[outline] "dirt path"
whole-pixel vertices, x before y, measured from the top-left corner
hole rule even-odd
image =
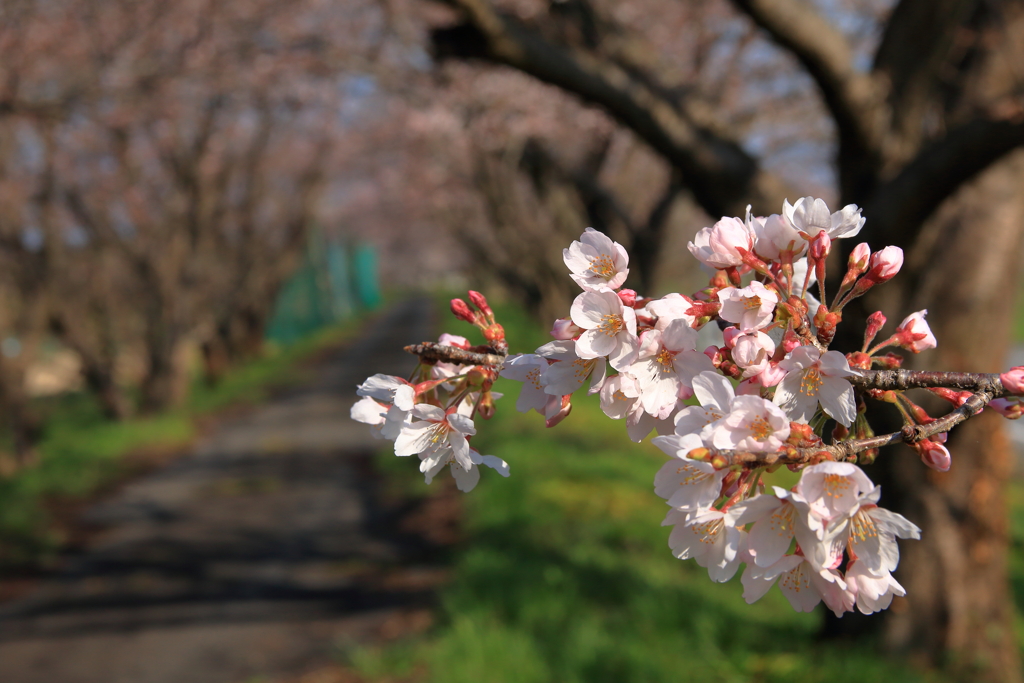
[[[400,347],[429,337],[429,315],[423,301],[410,301],[397,306],[360,340],[317,361],[309,381],[243,416],[222,424],[187,456],[131,485],[86,512],[86,520],[104,528],[87,551],[67,562],[64,570],[27,597],[0,607],[0,680],[4,683],[228,683],[296,674],[330,661],[332,649],[343,643],[424,624],[430,618],[424,608],[441,572],[430,560],[429,543],[416,535],[395,533],[399,511],[382,504],[368,458],[382,445],[348,417],[355,385],[374,371],[406,375],[413,365]]]

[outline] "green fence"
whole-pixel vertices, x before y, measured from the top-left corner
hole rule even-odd
[[[327,240],[317,231],[309,239],[302,263],[290,280],[281,288],[267,333],[268,340],[285,345],[293,343],[325,326],[349,317],[359,310],[374,309],[382,303],[378,274],[377,250],[371,245],[351,245],[341,241]]]

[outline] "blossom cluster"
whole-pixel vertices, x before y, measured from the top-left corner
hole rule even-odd
[[[437,344],[418,346],[422,362],[410,380],[376,374],[361,385],[351,417],[371,425],[377,435],[394,441],[396,456],[418,455],[428,483],[447,464],[461,490],[475,487],[482,464],[508,477],[508,464],[493,455],[481,455],[470,447],[476,416],[489,417],[499,396],[490,390],[498,376],[523,383],[515,405],[520,412],[537,411],[552,427],[568,416],[577,390],[599,395],[603,412],[611,419],[624,420],[628,436],[637,443],[656,432],[653,443],[671,458],[655,476],[655,493],[667,500],[671,550],[676,557],[696,560],[714,581],[728,581],[743,563],[744,597],[751,603],[777,583],[797,611],[807,611],[822,601],[836,613],[879,611],[904,592],[892,575],[900,558],[895,538],[919,538],[919,530],[905,518],[877,506],[881,492],[854,462],[870,462],[878,450],[866,418],[866,398],[892,403],[910,426],[928,426],[936,421],[900,391],[854,385],[875,369],[899,369],[903,356],[883,350],[897,347],[915,354],[937,346],[922,310],[912,314],[881,342],[874,341],[887,322],[879,311],[868,318],[861,350],[844,353],[829,349],[846,304],[899,273],[903,252],[893,245],[873,252],[865,242],[851,248],[843,277],[830,303],[826,297],[826,264],[834,240],[856,237],[865,221],[854,204],[832,213],[823,200],[805,196],[771,216],[726,217],[697,233],[688,250],[712,274],[707,287],[689,296],[677,293],[649,299],[624,286],[630,270],[627,250],[604,234],[589,228],[562,253],[570,277],[581,289],[567,316],[554,322],[551,341],[529,353],[508,356],[504,333],[482,294],[470,292],[470,302],[452,300],[452,313],[480,329],[487,343],[474,347],[463,337],[444,334]],[[943,431],[934,429],[912,443],[925,465],[944,472],[952,466]],[[764,479],[784,463],[802,475],[794,488],[768,487]],[[1024,367],[999,376],[1009,394],[1024,395]],[[1019,417],[1024,407],[1013,395],[990,403],[1008,417]],[[937,386],[931,390],[960,407],[972,394]]]

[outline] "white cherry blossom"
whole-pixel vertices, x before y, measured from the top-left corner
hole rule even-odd
[[[905,596],[905,590],[892,576],[888,570],[877,575],[869,571],[861,559],[850,562],[844,575],[850,590],[855,597],[857,609],[864,614],[871,614],[888,608],[894,596]]]
[[[724,217],[710,228],[704,228],[696,234],[693,242],[688,243],[688,248],[692,255],[707,266],[718,269],[742,265],[743,261],[738,249],[753,251],[753,234],[748,226],[739,218]]]
[[[845,515],[855,510],[860,504],[859,496],[874,489],[873,484],[861,468],[851,463],[825,462],[804,468],[796,490],[811,506],[817,512],[822,516],[830,519],[839,515]]]
[[[755,451],[775,451],[782,447],[790,432],[789,421],[784,413],[776,406],[770,402],[757,396],[736,396],[731,403],[729,414],[714,424],[711,434],[711,441],[716,448]]]
[[[639,349],[639,342],[636,335],[636,318],[634,310],[625,306],[614,292],[603,291],[601,292],[585,292],[576,297],[571,308],[571,315],[573,322],[586,331],[575,341],[576,351],[579,358],[587,359],[607,356],[612,367],[617,370],[623,370],[636,361]]]
[[[597,393],[605,380],[607,371],[607,361],[602,357],[584,359],[577,355],[575,342],[556,340],[543,345],[536,350],[537,354],[546,359],[556,361],[548,366],[542,376],[542,384],[546,393],[559,396],[575,393],[590,377],[589,394]]]
[[[748,530],[747,551],[759,567],[767,567],[777,563],[789,550],[794,537],[802,548],[810,549],[819,544],[823,529],[823,520],[813,512],[808,504],[799,494],[774,486],[775,495],[761,495],[740,502],[732,506],[727,513],[735,526],[741,526],[754,523]]]
[[[711,580],[717,582],[726,582],[734,576],[740,564],[739,550],[746,533],[728,524],[724,513],[713,509],[695,513],[690,513],[674,509],[668,512],[662,526],[675,525],[669,537],[669,544],[674,556],[680,559],[694,559],[698,565],[707,568]]]
[[[750,562],[740,579],[744,589],[743,597],[748,604],[755,602],[765,595],[772,586],[778,583],[780,590],[797,612],[811,612],[822,600],[838,616],[852,609],[855,599],[847,584],[836,570],[820,570],[811,565],[806,558],[799,555],[787,555],[769,567],[762,567]]]
[[[703,445],[698,436],[692,434],[684,436],[673,435],[657,437],[651,441],[671,457],[661,468],[654,478],[655,494],[666,499],[671,507],[685,511],[696,512],[710,508],[721,494],[722,482],[729,471],[728,469],[716,470],[710,463],[693,460],[686,457],[689,452]]]
[[[857,414],[852,385],[844,377],[859,375],[857,371],[851,369],[845,356],[837,351],[828,351],[823,354],[814,346],[807,345],[794,348],[778,365],[788,373],[778,385],[773,402],[783,408],[792,420],[806,423],[812,418],[820,402],[825,413],[849,428]]]
[[[693,316],[687,313],[693,303],[677,293],[670,293],[659,299],[649,302],[645,307],[648,312],[657,317],[655,324],[656,329],[663,330],[671,323],[676,320],[684,320],[688,326],[692,327],[696,320]]]
[[[682,409],[675,416],[675,434],[682,435],[696,433],[700,434],[705,446],[711,447],[709,426],[721,419],[729,412],[729,408],[735,395],[732,383],[729,379],[713,371],[705,371],[696,376],[692,383],[694,393],[700,404],[699,406],[689,406]]]
[[[822,230],[832,239],[851,237],[859,233],[865,221],[859,208],[852,204],[846,206],[838,212],[830,213],[828,206],[823,200],[804,196],[791,206],[788,200],[784,200],[783,215],[789,224],[807,240],[815,238]]]
[[[520,354],[506,358],[500,372],[500,376],[523,383],[516,405],[518,412],[527,412],[531,410],[544,414],[549,398],[542,380],[544,374],[548,368],[547,360],[536,354]]]
[[[880,486],[875,488],[859,497],[858,504],[848,515],[839,517],[830,524],[829,536],[834,535],[839,543],[848,547],[866,572],[878,577],[895,570],[899,561],[899,550],[895,538],[920,539],[920,529],[901,515],[877,506],[880,495]]]
[[[643,409],[658,419],[666,419],[675,409],[681,389],[690,389],[694,377],[701,372],[713,370],[714,366],[707,356],[695,350],[698,335],[684,320],[679,319],[670,323],[663,331],[656,329],[647,331],[642,335],[638,361],[629,367],[629,373],[635,378],[641,393]]]
[[[572,243],[569,248],[563,250],[563,260],[571,272],[572,279],[584,289],[590,291],[609,291],[619,288],[625,281],[628,274],[628,254],[622,246],[594,228],[587,228],[579,240]]]
[[[462,492],[468,492],[474,489],[480,479],[479,465],[483,465],[495,470],[503,477],[509,477],[509,466],[504,460],[492,455],[481,455],[476,451],[470,448],[469,457],[471,462],[469,468],[464,467],[450,453],[446,459],[437,458],[421,460],[420,470],[425,474],[425,482],[429,484],[445,465],[449,465],[457,486]]]
[[[774,311],[779,299],[776,293],[768,289],[761,283],[755,280],[743,288],[727,287],[718,291],[718,298],[722,306],[719,314],[722,319],[731,322],[736,323],[741,332],[747,333],[764,328],[772,322]]]
[[[744,370],[742,377],[745,379],[757,376],[764,372],[768,367],[771,359],[776,349],[776,344],[769,335],[760,331],[755,331],[740,335],[733,340],[733,347],[731,351],[732,358],[736,365]]]
[[[471,469],[472,462],[469,456],[469,446],[466,436],[476,434],[472,419],[453,411],[449,412],[435,406],[420,404],[413,407],[410,416],[411,420],[404,425],[396,439],[395,452],[398,456],[421,455],[421,459],[432,461],[426,467],[433,468],[438,461],[446,459],[448,455],[453,455],[458,463],[465,469]]]

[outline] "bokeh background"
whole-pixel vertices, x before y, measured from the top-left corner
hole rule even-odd
[[[904,544],[899,579],[909,592],[883,616],[794,615],[778,593],[748,608],[736,583],[720,586],[669,554],[650,482],[662,456],[648,445],[635,447],[585,399],[554,432],[503,405],[475,443],[510,462],[513,476],[458,497],[447,480],[424,489],[415,470],[344,426],[355,382],[377,371],[409,372],[400,346],[466,327],[446,317],[444,300],[470,286],[495,301],[515,351],[532,351],[578,291],[562,264],[561,249],[591,225],[625,245],[631,254],[629,286],[649,295],[695,291],[706,279],[684,247],[697,230],[724,215],[779,213],[783,199],[812,195],[865,208],[865,241],[905,249],[904,273],[847,315],[841,349],[859,348],[858,323],[879,308],[893,320],[926,308],[940,348],[910,361],[929,368],[993,372],[1007,367],[1024,335],[1017,298],[1024,219],[1024,2],[1013,0],[13,0],[0,4],[0,681],[472,681],[1021,680],[1024,531],[1014,442],[997,417],[985,414],[950,436],[953,470],[938,476],[896,449],[869,469],[886,502],[924,529],[922,541]]]

